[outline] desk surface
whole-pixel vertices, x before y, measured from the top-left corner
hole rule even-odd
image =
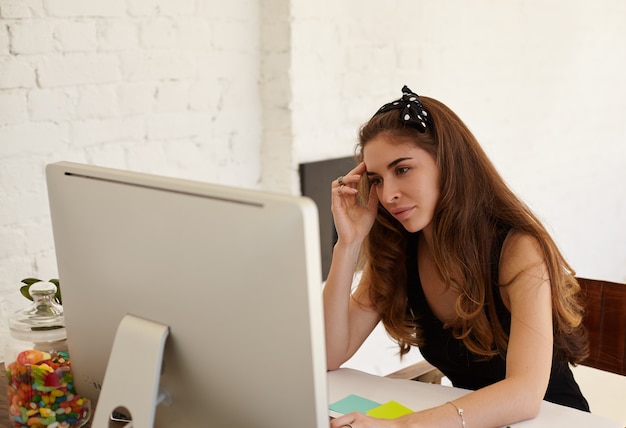
[[[413,381],[385,378],[349,369],[341,369],[330,373],[328,377],[329,395],[329,402],[333,403],[351,394],[356,394],[369,399],[383,403],[394,400],[415,411],[426,408],[432,407],[466,394],[465,390],[444,386]],[[539,417],[535,419],[512,425],[513,428],[521,427],[528,428],[566,426],[570,428],[622,428],[620,424],[599,416],[546,402],[543,402]],[[6,387],[3,387],[0,396],[0,421],[8,421],[8,411]],[[4,363],[0,363],[0,370],[3,374],[5,370]],[[5,422],[0,422],[1,427]],[[91,425],[87,423],[86,428]]]
[[[330,373],[328,377],[329,391],[329,402],[333,403],[349,395],[354,394],[382,404],[393,400],[415,411],[437,406],[466,394],[467,390],[445,386],[406,380],[385,378],[350,369],[341,369]],[[622,428],[620,424],[600,416],[543,401],[539,416],[534,419],[510,425],[514,428],[521,427],[527,428],[548,427],[587,428]]]

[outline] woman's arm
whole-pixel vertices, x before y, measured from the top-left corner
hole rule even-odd
[[[378,314],[369,308],[369,300],[367,296],[369,285],[368,275],[364,273],[353,296],[351,288],[354,274],[354,266],[358,257],[358,250],[349,247],[344,248],[336,244],[333,255],[333,259],[323,294],[325,319],[326,337],[327,366],[329,370],[335,370],[356,352],[375,327],[379,320]]]
[[[536,417],[546,390],[551,370],[553,336],[552,329],[551,290],[547,270],[541,249],[535,239],[522,234],[511,234],[505,242],[502,252],[500,266],[500,282],[508,285],[502,289],[503,300],[511,312],[512,317],[507,356],[507,372],[504,380],[468,394],[454,401],[455,405],[463,410],[463,417],[467,427],[497,427]],[[332,421],[331,427],[340,427],[349,423],[357,428],[378,427],[415,427],[462,428],[462,422],[457,410],[452,404],[446,404],[389,421],[376,420],[360,414],[349,414]]]
[[[505,379],[461,398],[455,402],[459,407],[464,409],[464,417],[468,426],[501,426],[537,416],[549,381],[552,360],[553,344],[552,310],[550,281],[542,250],[535,239],[527,235],[512,233],[507,238],[503,246],[500,262],[500,284],[509,284],[501,290],[503,301],[511,312],[511,323],[506,362],[506,375]],[[455,427],[461,426],[458,421]]]
[[[326,335],[327,365],[330,370],[336,369],[354,354],[378,322],[378,315],[370,309],[368,296],[369,280],[364,274],[354,296],[352,296],[352,285],[362,243],[371,229],[376,215],[378,202],[375,192],[371,194],[368,203],[364,205],[357,200],[357,186],[365,170],[365,165],[361,163],[340,180],[333,181],[331,195],[331,207],[338,239],[333,251],[333,256],[323,295]]]

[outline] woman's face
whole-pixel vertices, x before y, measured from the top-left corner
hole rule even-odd
[[[433,157],[426,151],[418,147],[412,141],[379,135],[366,143],[363,148],[362,153],[369,181],[377,193],[378,198],[383,207],[404,226],[408,232],[415,232],[429,228],[431,224],[440,193],[440,173]]]

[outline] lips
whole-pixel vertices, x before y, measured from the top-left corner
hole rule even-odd
[[[412,213],[414,209],[413,205],[412,207],[407,207],[397,208],[390,212],[397,220],[401,221],[407,219]]]

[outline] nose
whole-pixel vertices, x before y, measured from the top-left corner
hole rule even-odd
[[[400,192],[398,187],[391,180],[386,180],[383,185],[383,187],[379,196],[380,200],[386,203],[391,203],[399,199]]]

